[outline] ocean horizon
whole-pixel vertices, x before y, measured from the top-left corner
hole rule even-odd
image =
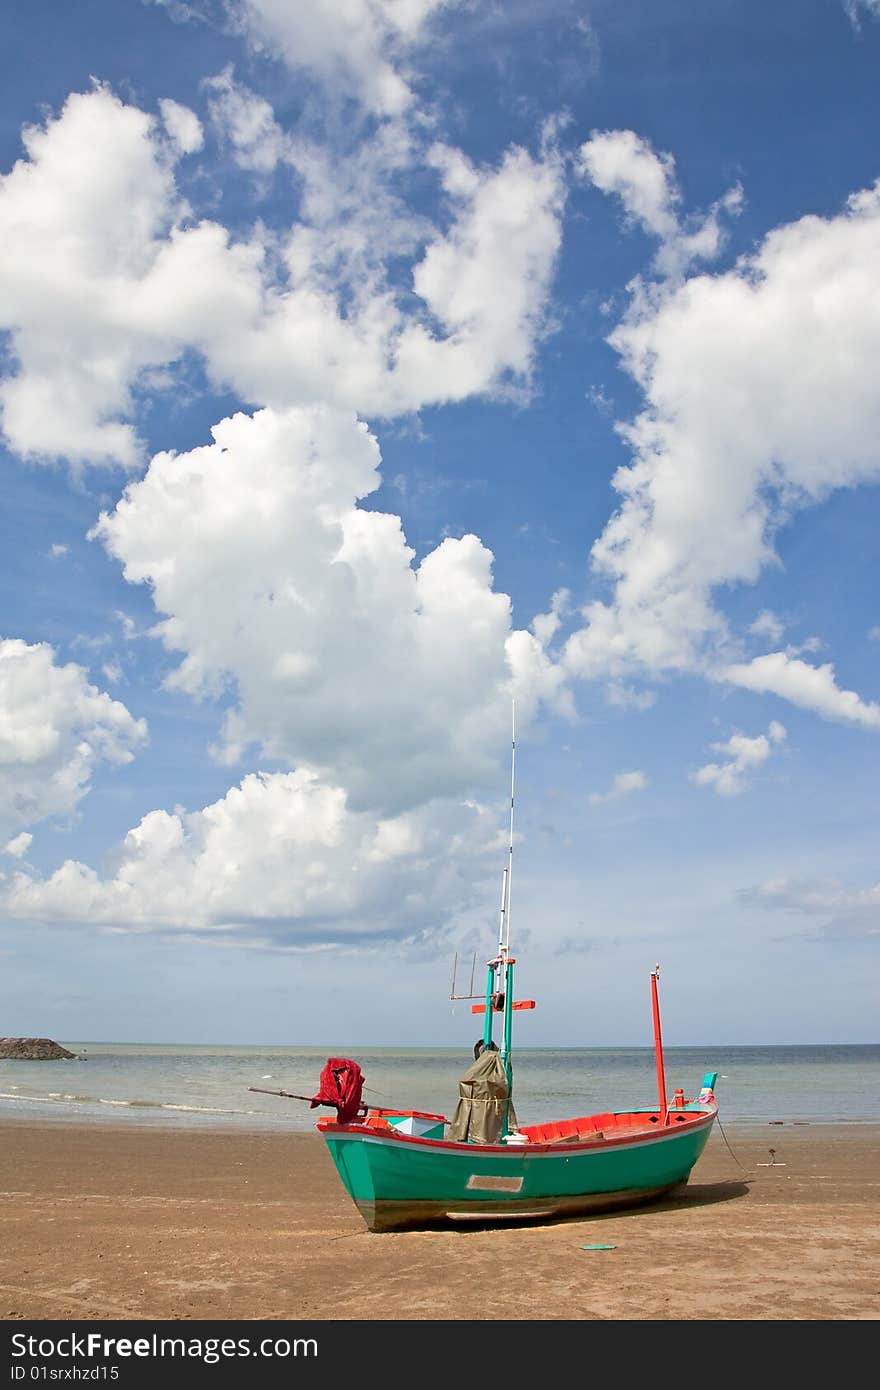
[[[62,1041],[77,1056],[62,1062],[0,1060],[0,1117],[27,1117],[185,1127],[309,1131],[328,1109],[265,1093],[285,1089],[307,1098],[316,1091],[327,1048],[256,1045],[123,1043],[97,1041]],[[718,1072],[715,1091],[722,1125],[777,1124],[850,1125],[880,1122],[880,1044],[784,1045],[666,1046],[664,1054],[668,1098],[680,1086],[688,1097],[697,1094],[705,1072]],[[531,1047],[514,1053],[514,1102],[520,1124],[535,1123],[577,1115],[654,1104],[658,1094],[653,1047],[635,1047]],[[359,1062],[365,1077],[364,1100],[381,1107],[422,1110],[451,1116],[458,1101],[458,1081],[473,1058],[459,1047],[373,1047],[346,1047],[344,1054]]]

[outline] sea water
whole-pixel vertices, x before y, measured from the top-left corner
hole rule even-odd
[[[307,1131],[332,1110],[262,1092],[284,1090],[308,1097],[315,1093],[326,1050],[299,1047],[143,1045],[102,1042],[66,1042],[75,1060],[34,1062],[0,1059],[0,1115],[196,1127]],[[667,1094],[681,1086],[687,1098],[697,1094],[705,1071],[718,1072],[715,1092],[722,1124],[772,1124],[851,1125],[880,1122],[880,1045],[707,1047],[665,1048]],[[657,1096],[656,1066],[652,1048],[541,1049],[521,1050],[514,1055],[514,1103],[520,1124],[654,1104]],[[451,1116],[458,1100],[458,1081],[473,1058],[459,1049],[363,1049],[349,1052],[365,1075],[364,1100],[379,1107],[420,1110]]]

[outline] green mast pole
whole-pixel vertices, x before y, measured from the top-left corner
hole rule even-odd
[[[502,1055],[504,1062],[509,1064],[508,1060],[511,1052],[512,1036],[513,986],[514,964],[512,960],[508,960],[505,971],[505,993],[503,1046]]]
[[[486,997],[483,1040],[484,1048],[488,1048],[492,1040],[493,1024],[492,1000],[494,992],[495,970],[494,963],[489,962],[487,971]]]

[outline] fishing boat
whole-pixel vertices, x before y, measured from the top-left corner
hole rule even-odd
[[[656,1104],[516,1127],[510,1078],[510,994],[514,960],[506,953],[487,963],[492,995],[500,973],[506,982],[504,1004],[488,1006],[487,1018],[500,1011],[505,1018],[502,1050],[484,1049],[460,1082],[461,1099],[452,1121],[436,1113],[366,1108],[351,1121],[323,1117],[317,1123],[342,1181],[369,1229],[376,1232],[443,1222],[546,1219],[639,1204],[656,1199],[685,1184],[704,1148],[718,1111],[713,1092],[717,1073],[705,1074],[697,1098],[687,1099],[679,1089],[669,1104],[662,1084]],[[657,970],[649,976],[656,1004]],[[484,1057],[491,1060],[481,1073],[478,1065]],[[658,1052],[658,1072],[663,1073],[662,1052]]]
[[[430,1112],[373,1108],[362,1103],[363,1079],[358,1063],[346,1058],[329,1058],[312,1104],[334,1107],[337,1115],[316,1122],[343,1184],[371,1232],[446,1222],[479,1222],[553,1218],[649,1202],[685,1184],[707,1141],[718,1111],[713,1093],[717,1072],[706,1073],[695,1097],[687,1099],[680,1087],[668,1101],[663,1055],[658,994],[659,965],[649,972],[658,1097],[651,1104],[535,1124],[517,1124],[513,1095],[512,1024],[514,1013],[535,1008],[535,1001],[514,999],[514,958],[510,948],[510,897],[512,880],[515,732],[511,757],[510,840],[503,876],[498,950],[487,963],[485,994],[469,994],[457,995],[454,966],[451,999],[473,999],[472,1012],[483,1015],[483,1034],[474,1047],[474,1060],[459,1081],[459,1101],[452,1119]],[[501,1046],[493,1039],[497,1020]]]

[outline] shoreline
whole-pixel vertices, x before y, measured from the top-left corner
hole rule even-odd
[[[76,1111],[59,1101],[54,1105],[43,1098],[22,1098],[7,1106],[0,1105],[0,1126],[31,1125],[118,1128],[125,1130],[166,1131],[192,1134],[271,1135],[285,1136],[314,1134],[316,1119],[331,1112],[325,1107],[314,1113],[305,1108],[304,1114],[314,1116],[304,1124],[291,1119],[286,1122],[277,1116],[241,1113],[235,1118],[226,1118],[226,1112],[215,1112],[174,1105],[163,1106],[140,1102],[108,1101],[105,1109],[86,1112]],[[849,1116],[801,1118],[726,1117],[721,1110],[716,1121],[715,1131],[744,1134],[777,1130],[854,1131],[880,1129],[880,1116]]]
[[[32,1126],[117,1127],[123,1130],[163,1131],[196,1135],[216,1133],[245,1136],[249,1135],[306,1136],[315,1133],[314,1126],[296,1127],[268,1118],[262,1123],[250,1117],[237,1121],[208,1116],[187,1120],[179,1114],[151,1117],[143,1114],[140,1107],[132,1107],[132,1113],[126,1113],[126,1103],[111,1102],[106,1113],[65,1113],[60,1105],[56,1114],[48,1110],[15,1112],[0,1110],[0,1133],[5,1125]],[[809,1129],[826,1133],[840,1130],[855,1131],[877,1129],[880,1134],[880,1117],[856,1118],[767,1120],[752,1118],[725,1118],[720,1115],[715,1128],[741,1135],[783,1129]],[[43,1102],[22,1101],[22,1105],[39,1104]]]
[[[369,1234],[340,1182],[322,1138],[313,1132],[129,1124],[114,1117],[99,1120],[0,1118],[0,1317],[6,1320],[494,1320],[876,1320],[880,1276],[880,1123],[843,1126],[783,1123],[716,1127],[683,1192],[643,1207],[563,1220]],[[584,1247],[597,1242],[613,1247],[597,1253]]]

